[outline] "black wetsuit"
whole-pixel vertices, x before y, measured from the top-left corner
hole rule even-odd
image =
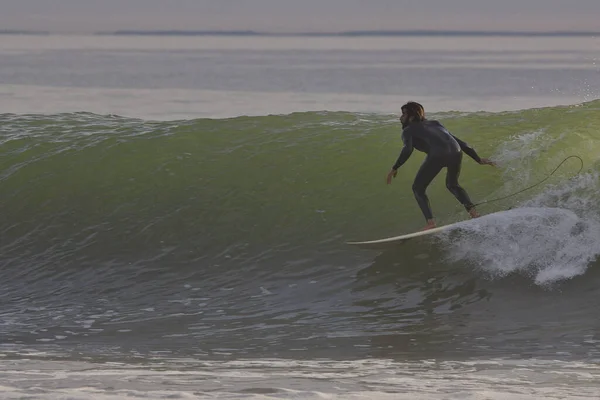
[[[405,163],[415,149],[428,153],[416,176],[412,188],[417,202],[427,220],[434,218],[432,212],[426,192],[427,187],[442,168],[447,167],[446,185],[449,190],[468,211],[473,208],[473,204],[465,190],[459,185],[458,180],[460,173],[463,151],[480,164],[481,160],[475,150],[466,143],[452,135],[440,122],[433,120],[412,123],[402,131],[404,146],[393,168],[395,170]]]

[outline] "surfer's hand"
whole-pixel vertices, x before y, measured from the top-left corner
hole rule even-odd
[[[387,176],[386,182],[388,183],[386,184],[391,184],[392,182],[392,178],[395,178],[397,175],[398,170],[391,169]]]
[[[483,165],[487,165],[496,166],[496,164],[495,162],[491,160],[486,158],[482,158],[480,164]]]

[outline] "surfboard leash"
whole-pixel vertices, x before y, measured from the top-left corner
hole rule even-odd
[[[481,202],[473,205],[474,207],[485,204],[505,199],[516,195],[533,188],[539,185],[544,182],[552,176],[568,159],[573,158],[577,158],[582,163],[577,173],[573,177],[577,176],[583,169],[584,163],[580,156],[572,155],[567,157],[560,163],[558,165],[547,177],[535,184],[513,193],[506,196]]]

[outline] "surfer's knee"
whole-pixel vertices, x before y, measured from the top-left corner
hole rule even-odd
[[[451,192],[453,193],[457,191],[457,190],[461,190],[463,188],[457,183],[453,183],[447,182],[446,184],[446,188]]]
[[[412,186],[412,190],[415,196],[420,197],[422,197],[425,193],[425,188],[424,186],[417,183],[414,183]]]

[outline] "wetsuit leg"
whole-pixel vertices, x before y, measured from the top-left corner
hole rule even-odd
[[[417,202],[426,220],[431,220],[433,216],[429,201],[426,192],[427,187],[444,166],[442,159],[429,155],[428,155],[418,171],[413,184],[412,189]]]
[[[462,153],[458,153],[460,154],[451,157],[448,161],[447,167],[446,186],[447,188],[465,208],[468,211],[473,208],[473,204],[470,199],[466,191],[459,185],[458,180],[461,171]]]

